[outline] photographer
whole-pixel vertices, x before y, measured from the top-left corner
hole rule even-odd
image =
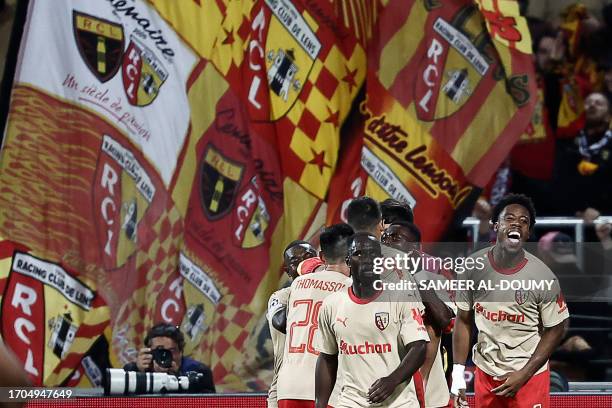
[[[145,347],[140,349],[138,355],[136,362],[129,363],[124,366],[124,371],[157,372],[167,373],[179,376],[187,375],[190,372],[200,373],[204,376],[205,392],[216,393],[211,370],[205,365],[188,357],[183,356],[183,351],[185,343],[184,336],[178,327],[165,323],[159,323],[150,329],[144,341]]]

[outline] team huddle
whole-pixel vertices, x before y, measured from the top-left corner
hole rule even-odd
[[[554,274],[540,260],[522,248],[535,222],[535,211],[529,198],[519,195],[508,195],[495,207],[491,221],[497,236],[495,244],[472,255],[484,259],[484,268],[465,272],[468,278],[497,280],[510,276],[526,279],[552,279],[556,283],[551,290],[519,293],[510,301],[501,301],[490,292],[475,290],[460,290],[453,293],[419,289],[398,291],[377,290],[376,282],[421,281],[447,279],[439,270],[410,271],[395,267],[375,272],[375,259],[400,255],[421,256],[421,233],[413,223],[413,213],[408,205],[392,200],[379,203],[368,197],[355,198],[349,205],[346,214],[347,223],[325,227],[320,236],[320,253],[307,241],[293,241],[284,250],[284,268],[291,280],[291,286],[279,290],[270,297],[267,314],[274,350],[274,375],[268,395],[268,407],[429,407],[466,406],[464,369],[472,343],[472,321],[477,325],[478,336],[471,356],[476,366],[475,395],[476,407],[533,407],[544,408],[549,406],[549,383],[548,360],[567,328],[569,313]],[[446,379],[440,345],[441,336],[452,331],[453,368],[450,390]]]

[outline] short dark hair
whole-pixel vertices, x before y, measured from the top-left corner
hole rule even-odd
[[[385,222],[385,223],[390,224],[396,221],[405,221],[410,223],[414,223],[414,215],[411,207],[407,203],[403,202],[393,199],[389,198],[380,203],[382,218]]]
[[[307,245],[312,247],[312,245],[310,242],[302,240],[295,240],[293,241],[287,245],[283,252],[283,255],[285,255],[287,251],[296,246],[303,245]]]
[[[321,250],[327,259],[333,262],[337,262],[341,261],[346,257],[348,250],[348,241],[354,232],[351,226],[345,223],[340,223],[324,228],[324,229],[320,236],[320,240]]]
[[[361,231],[363,232],[356,232],[351,236],[349,237],[348,242],[348,248],[350,251],[350,248],[353,244],[357,238],[364,237],[374,241],[380,244],[380,242],[373,234],[366,232]]]
[[[357,232],[361,232],[371,230],[380,222],[382,217],[380,207],[378,202],[369,197],[364,196],[353,199],[349,204],[347,210],[347,223]]]
[[[534,205],[532,201],[528,196],[521,194],[516,194],[512,193],[503,197],[493,208],[492,213],[491,221],[495,223],[499,221],[499,216],[501,213],[508,205],[517,204],[522,206],[528,210],[530,218],[530,229],[535,225],[536,211]]]
[[[144,340],[145,347],[150,347],[152,339],[158,337],[167,337],[173,339],[177,344],[180,351],[182,352],[185,346],[185,342],[184,335],[178,327],[168,323],[158,323],[149,330]]]
[[[416,242],[421,243],[421,239],[422,239],[420,230],[415,224],[411,222],[401,221],[395,221],[389,226],[398,225],[406,228],[415,236]]]

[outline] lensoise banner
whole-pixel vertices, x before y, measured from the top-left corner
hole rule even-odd
[[[344,195],[329,203],[329,221],[341,219],[342,203],[354,196],[365,194],[381,200],[390,197],[410,203],[414,210],[417,223],[422,227],[425,241],[438,239],[448,226],[455,211],[476,186],[483,187],[529,123],[536,100],[536,89],[531,58],[531,41],[524,18],[519,16],[517,2],[500,0],[477,1],[454,0],[450,1],[390,1],[381,9],[376,34],[369,48],[366,96],[354,113],[363,124],[356,131],[362,133],[363,143],[360,158],[362,170],[358,173],[350,166],[345,167],[354,174],[336,173],[335,186],[345,180]]]
[[[324,222],[322,206],[337,159],[339,129],[365,76],[365,52],[353,30],[347,30],[332,4],[306,1],[213,2],[69,1],[48,2],[32,0],[13,90],[1,166],[0,232],[30,249],[32,256],[62,268],[71,279],[93,281],[110,310],[110,330],[98,332],[101,339],[110,339],[111,363],[116,367],[134,359],[148,328],[160,320],[180,325],[187,338],[186,353],[210,365],[220,390],[266,386],[236,373],[250,334],[255,335],[268,296],[279,284],[282,248],[292,239],[309,234]],[[75,360],[70,377],[44,376],[39,383],[81,385],[82,364]],[[365,2],[353,1],[344,11],[366,13]],[[26,296],[13,293],[18,282],[8,279],[3,295]],[[14,324],[3,325],[4,338],[14,337]],[[18,354],[27,361],[27,346],[15,344]],[[73,354],[84,359],[89,351],[83,346]],[[100,318],[98,310],[84,310],[85,315]],[[362,38],[369,27],[362,21],[359,26]],[[39,299],[43,286],[32,286]],[[37,325],[45,320],[37,314]]]

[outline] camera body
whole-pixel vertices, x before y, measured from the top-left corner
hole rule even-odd
[[[172,353],[170,350],[162,348],[156,348],[151,351],[152,356],[157,365],[163,368],[171,368],[173,359]]]
[[[203,373],[191,372],[184,376],[175,376],[167,373],[147,372],[126,371],[122,369],[107,369],[103,384],[105,395],[123,395],[142,394],[200,392],[206,390]]]

